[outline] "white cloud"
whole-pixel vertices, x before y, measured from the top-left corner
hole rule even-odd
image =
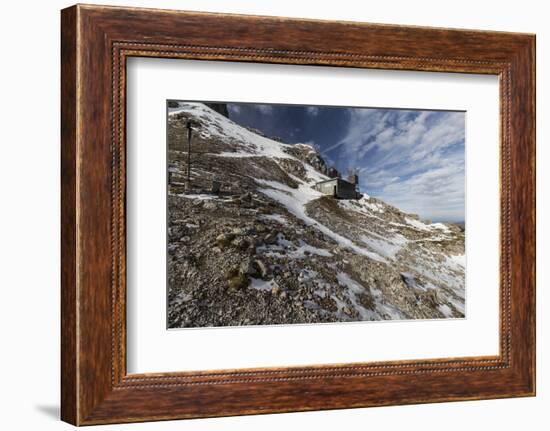
[[[253,106],[262,114],[265,115],[269,115],[273,113],[273,107],[270,105],[266,105],[258,104]]]
[[[319,108],[314,106],[309,106],[306,108],[306,112],[311,116],[317,116],[319,113]]]
[[[408,212],[419,214],[421,217],[440,220],[464,220],[464,158],[465,114],[460,112],[411,111],[399,110],[354,110],[349,110],[350,118],[348,132],[343,139],[324,151],[332,151],[330,155],[339,161],[339,165],[360,166],[361,184],[362,189]]]
[[[233,104],[229,104],[228,107],[228,109],[230,113],[239,114],[241,111],[241,107],[238,105]]]

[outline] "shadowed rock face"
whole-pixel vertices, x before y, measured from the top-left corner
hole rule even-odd
[[[226,103],[206,103],[205,105],[211,109],[227,118],[229,118],[229,114],[228,110],[227,105]]]
[[[422,223],[415,215],[407,214],[377,199],[366,196],[358,200],[337,200],[322,195],[311,187],[327,177],[328,169],[320,155],[310,145],[289,145],[272,140],[239,126],[202,104],[180,103],[179,107],[171,108],[168,120],[168,165],[173,178],[168,190],[168,321],[171,328],[403,319],[464,318],[465,300],[464,232],[456,225]],[[191,149],[191,186],[186,188],[187,159],[184,123],[190,118],[197,122]],[[210,193],[213,182],[221,183],[219,194]]]

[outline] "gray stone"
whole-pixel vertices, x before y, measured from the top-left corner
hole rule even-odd
[[[243,261],[240,267],[240,270],[241,274],[248,275],[254,277],[261,275],[258,267],[253,260],[248,259],[244,261]]]
[[[212,201],[206,201],[203,206],[204,209],[209,210],[216,210],[218,207],[216,203]]]
[[[262,278],[266,278],[268,274],[268,268],[265,263],[262,260],[258,259],[253,260],[254,264],[257,268]]]

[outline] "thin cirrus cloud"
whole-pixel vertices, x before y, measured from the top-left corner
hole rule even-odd
[[[464,221],[465,177],[465,112],[455,112],[395,110],[371,109],[351,109],[348,129],[342,139],[326,151],[340,165],[359,168],[360,176],[360,187],[369,193],[405,211],[417,214],[424,218],[448,221]]]
[[[358,168],[361,191],[393,205],[406,212],[417,214],[422,218],[437,221],[465,221],[465,112],[370,108],[349,108],[322,106],[252,104],[229,103],[228,107],[231,119],[243,125],[263,131],[268,136],[277,137],[290,144],[307,142],[316,148],[327,162],[344,174],[351,168]]]
[[[230,115],[239,115],[241,112],[241,106],[237,104],[228,104],[228,110]]]
[[[272,105],[260,104],[254,106],[256,107],[256,108],[261,114],[268,115],[272,114],[274,109]]]
[[[306,107],[306,112],[311,116],[317,116],[319,113],[319,107],[313,106],[310,106]]]

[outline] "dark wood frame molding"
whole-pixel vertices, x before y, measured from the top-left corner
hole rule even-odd
[[[525,396],[535,395],[535,35],[443,29],[159,10],[77,5],[62,11],[61,42],[62,56],[61,133],[62,242],[61,419],[79,425],[328,409]],[[125,329],[125,138],[126,58],[136,56],[232,61],[491,74],[500,76],[501,136],[501,170],[500,351],[499,356],[279,368],[127,375],[126,370]]]

